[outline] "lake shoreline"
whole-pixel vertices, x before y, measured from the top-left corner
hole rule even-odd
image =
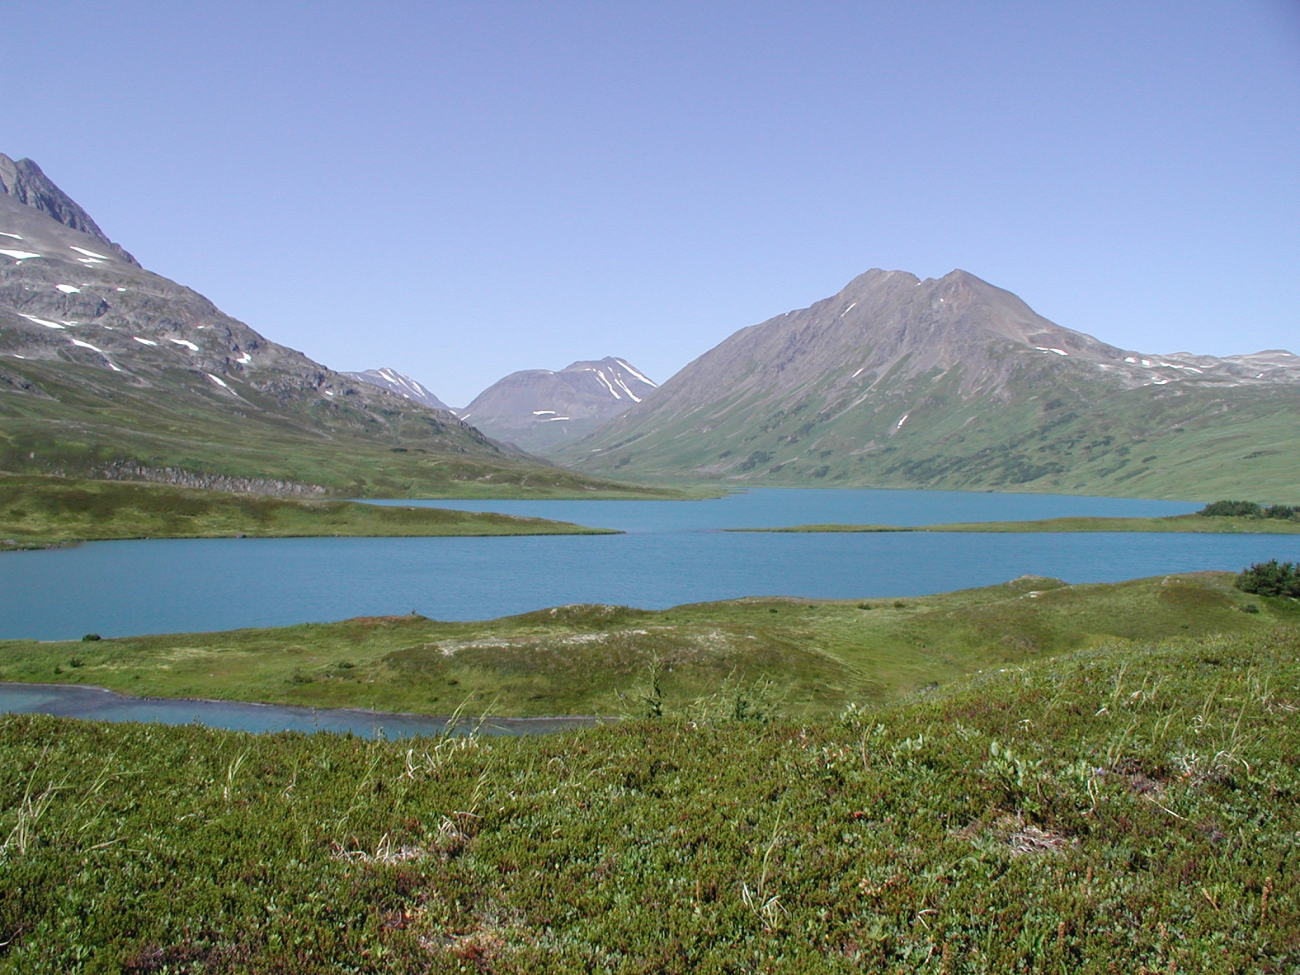
[[[127,706],[133,701],[168,708],[187,722],[195,708],[235,709],[248,704],[289,708],[304,731],[333,716],[351,716],[355,722],[437,721],[436,710],[502,719],[569,720],[676,710],[696,721],[724,711],[788,708],[805,715],[834,714],[853,700],[884,701],[988,667],[1014,666],[1041,655],[1115,642],[1253,631],[1300,623],[1300,601],[1252,596],[1235,588],[1233,572],[1186,571],[1113,583],[1075,584],[1042,575],[1024,575],[989,586],[918,596],[831,600],[794,597],[754,597],[644,610],[609,604],[564,605],[478,622],[447,622],[416,615],[359,617],[332,623],[45,642],[0,640],[0,690],[63,693]]]
[[[1236,534],[1300,534],[1300,522],[1277,519],[1214,517],[1192,514],[1157,518],[1067,517],[1027,521],[964,522],[914,526],[856,524],[809,524],[784,527],[726,528],[721,530],[731,532],[801,533],[881,533],[902,532],[925,533],[1083,533],[1088,532],[1141,533]]]
[[[1238,571],[1255,561],[1300,561],[1300,534],[1200,533],[745,533],[723,529],[825,524],[916,526],[1069,516],[1155,517],[1193,513],[1193,504],[1087,498],[935,492],[760,489],[689,505],[671,501],[609,501],[443,502],[461,515],[496,506],[498,513],[561,520],[619,530],[624,534],[478,537],[314,537],[117,540],[0,557],[0,637],[75,641],[87,634],[114,636],[208,632],[295,625],[309,621],[411,614],[447,621],[481,621],[569,604],[631,605],[651,610],[702,602],[781,594],[822,599],[906,597],[993,584],[1028,573],[1088,583],[1200,569]]]
[[[97,481],[33,475],[4,475],[0,477],[0,551],[37,550],[94,541],[217,538],[469,537],[616,534],[617,530],[520,515],[465,511],[421,504],[375,505],[351,500],[316,498],[303,499],[241,494],[145,482]]]

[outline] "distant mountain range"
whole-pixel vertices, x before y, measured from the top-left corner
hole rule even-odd
[[[925,281],[901,271],[870,270],[830,298],[737,332],[659,387],[621,358],[511,374],[484,391],[456,418],[430,390],[391,368],[341,374],[263,336],[191,290],[144,269],[31,161],[0,156],[0,470],[136,479],[291,494],[420,495],[624,491],[608,475],[735,484],[875,486],[1046,491],[1300,503],[1300,358],[1283,349],[1220,358],[1184,352],[1156,355],[1118,348],[1044,319],[1014,295],[961,270]],[[572,471],[547,465],[509,445],[545,453]]]
[[[739,331],[680,371],[649,398],[594,430],[547,451],[556,460],[587,472],[646,477],[711,479],[739,484],[877,486],[1077,492],[1200,499],[1239,496],[1288,502],[1300,501],[1300,358],[1283,349],[1221,358],[1184,352],[1158,356],[1118,348],[1044,319],[1013,294],[961,270],[925,281],[904,271],[870,270],[830,298]]]
[[[454,413],[455,412],[419,382],[393,369],[386,367],[358,372],[345,372],[341,374],[359,382],[368,383],[405,397],[430,408]]]
[[[510,374],[483,391],[458,415],[493,437],[529,451],[536,451],[587,432],[641,402],[657,388],[656,384],[623,359],[608,357],[600,360],[575,362],[559,371],[525,370]]]
[[[446,411],[379,387],[333,371],[224,314],[198,293],[144,269],[31,161],[0,157],[0,470],[166,481],[192,485],[298,494],[393,495],[514,491],[583,492],[620,486],[571,474],[502,446]]]
[[[575,362],[559,371],[531,370],[516,371],[491,385],[462,410],[449,407],[419,382],[389,367],[342,374],[348,377],[377,386],[433,408],[447,410],[491,436],[526,451],[536,451],[589,431],[646,398],[658,385],[624,360],[610,356],[601,360]]]

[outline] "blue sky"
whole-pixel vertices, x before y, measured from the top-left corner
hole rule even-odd
[[[1300,347],[1300,13],[1296,0],[1072,2],[624,2],[90,3],[0,4],[6,95],[0,114],[0,152],[33,158],[146,266],[197,289],[265,334],[341,370],[390,365],[418,378],[455,406],[515,368],[559,368],[576,359],[621,355],[660,381],[737,329],[829,295],[874,265],[937,277],[958,266],[1019,294],[1046,317],[1130,349],[1219,353]]]

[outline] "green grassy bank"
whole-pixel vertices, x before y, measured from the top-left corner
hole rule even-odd
[[[80,480],[38,476],[0,476],[0,550],[84,540],[175,537],[398,536],[444,536],[554,534],[600,534],[609,531],[542,519],[429,508],[379,506],[345,501],[295,500],[144,483]]]
[[[0,717],[0,971],[30,974],[81,972],[498,972],[736,973],[1291,972],[1300,967],[1300,634],[1283,630],[1106,645],[968,677],[920,698],[848,709],[839,720],[793,722],[658,719],[539,738],[374,742],[328,735],[253,736],[191,727],[83,723],[40,716]]]
[[[447,715],[463,703],[504,716],[667,713],[680,716],[756,712],[815,718],[835,713],[851,701],[884,701],[933,684],[945,685],[977,670],[1019,665],[1042,657],[1103,644],[1222,633],[1246,636],[1271,632],[1279,623],[1300,622],[1300,602],[1286,598],[1263,598],[1236,591],[1229,573],[1200,573],[1070,587],[1057,580],[1030,576],[992,587],[901,600],[817,601],[770,598],[688,605],[655,612],[608,606],[569,606],[482,622],[446,623],[415,616],[369,618],[279,628],[67,642],[0,641],[0,680],[85,683],[139,695],[247,700],[321,707],[349,706]]]
[[[761,532],[975,532],[988,533],[1079,532],[1163,532],[1186,533],[1259,533],[1300,534],[1300,521],[1245,517],[1208,517],[1197,514],[1184,515],[1152,518],[1094,517],[1066,517],[1028,521],[1010,521],[938,524],[921,526],[858,525],[850,524],[812,524],[778,528],[726,529],[730,531]]]

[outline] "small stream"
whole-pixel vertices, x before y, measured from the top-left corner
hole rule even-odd
[[[345,708],[325,709],[231,701],[134,697],[92,686],[0,682],[0,713],[34,713],[111,722],[138,722],[174,725],[197,724],[220,729],[268,734],[282,731],[348,733],[365,738],[397,739],[448,734],[450,718]],[[601,724],[601,719],[589,717],[491,718],[461,717],[451,729],[452,733],[514,736],[549,733]]]

